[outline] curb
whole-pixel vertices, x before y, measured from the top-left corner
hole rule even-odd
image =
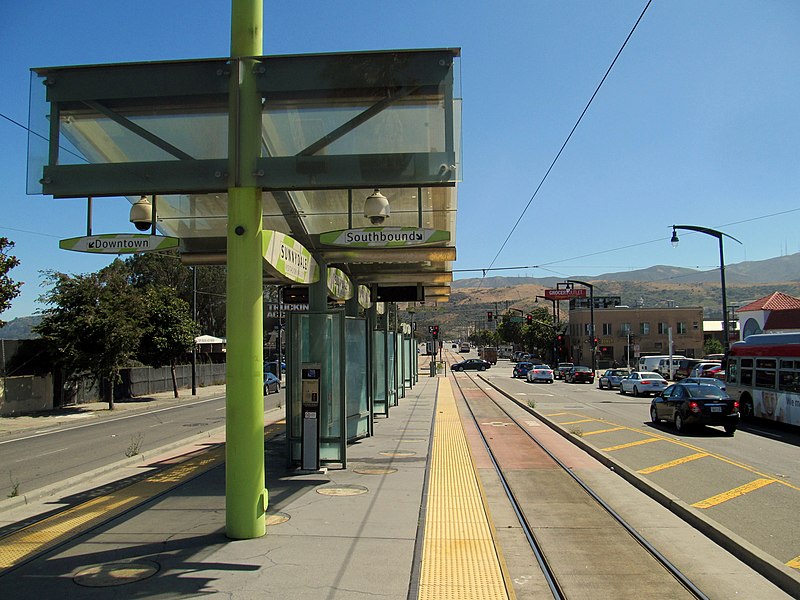
[[[631,484],[726,550],[785,592],[796,598],[800,598],[800,577],[785,565],[728,529],[698,512],[681,500],[655,484],[643,478],[629,468],[582,440],[530,407],[521,403],[516,399],[479,374],[478,377],[497,391],[535,416],[554,431],[578,447]]]

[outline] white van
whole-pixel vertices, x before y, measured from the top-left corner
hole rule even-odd
[[[661,375],[666,379],[671,379],[674,375],[680,365],[680,360],[684,357],[675,357],[673,354],[672,365],[671,371],[669,366],[670,358],[664,358],[660,359],[655,371]]]
[[[662,359],[668,360],[671,357],[668,355],[655,355],[651,356],[644,356],[639,359],[638,368],[639,371],[656,372]],[[682,359],[686,357],[681,355],[672,355],[672,359]]]

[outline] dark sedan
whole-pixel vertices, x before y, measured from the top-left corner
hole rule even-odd
[[[669,386],[653,398],[650,409],[651,422],[659,423],[662,419],[674,423],[676,430],[681,433],[690,425],[722,425],[728,435],[733,435],[736,430],[739,419],[739,403],[714,384],[680,382]]]
[[[491,367],[491,363],[482,359],[476,358],[472,358],[461,362],[452,364],[451,367],[451,371],[457,371],[474,370],[483,371]]]
[[[564,378],[566,383],[579,383],[577,382],[593,383],[595,374],[591,368],[586,366],[573,366],[564,373]]]

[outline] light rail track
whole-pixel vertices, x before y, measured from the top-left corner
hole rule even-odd
[[[484,390],[475,378],[466,371],[453,377],[512,508],[554,598],[561,599],[582,597],[647,598],[690,598],[707,600],[707,596],[603,500],[594,490],[547,448],[534,434],[497,400]],[[577,522],[579,531],[570,530],[575,540],[554,540],[552,532],[564,527],[565,522]],[[540,512],[551,512],[540,503],[545,494],[560,507],[554,519],[538,517]],[[520,466],[534,460],[537,466],[524,474]],[[487,424],[495,426],[491,435],[487,435]],[[527,410],[521,403],[510,400],[506,401]],[[608,555],[609,550],[619,557],[618,562]],[[524,450],[520,441],[523,437],[528,443]],[[514,445],[517,458],[507,448]],[[632,571],[639,573],[637,577],[625,576]],[[607,522],[593,511],[607,515]],[[618,576],[611,576],[615,568],[619,571]],[[570,543],[581,547],[567,548]],[[544,485],[550,485],[543,495]],[[595,544],[599,553],[590,547]],[[509,445],[510,436],[515,440]]]

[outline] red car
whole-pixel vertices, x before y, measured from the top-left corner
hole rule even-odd
[[[595,374],[593,370],[586,366],[573,366],[564,373],[564,378],[567,383],[576,383],[581,382],[593,384]]]

